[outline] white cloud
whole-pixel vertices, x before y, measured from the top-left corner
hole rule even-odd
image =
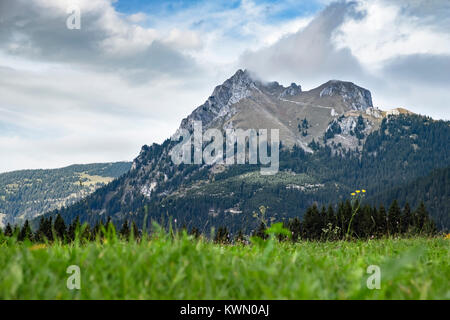
[[[357,20],[353,19],[348,19],[339,29],[334,39],[334,43],[337,48],[349,48],[354,56],[367,68],[375,71],[383,65],[386,60],[400,55],[415,54],[450,54],[450,35],[447,29],[436,30],[434,25],[427,24],[419,17],[404,14],[403,9],[394,2],[378,1],[359,2],[358,9],[365,12],[365,18]]]
[[[302,84],[307,86],[320,81],[326,81],[331,78],[335,79],[350,78],[356,75],[360,78],[363,73],[358,60],[353,56],[348,48],[337,48],[333,43],[333,36],[335,32],[343,23],[347,17],[356,15],[354,3],[339,2],[330,5],[316,17],[304,28],[280,39],[271,46],[260,49],[247,51],[241,58],[241,65],[246,66],[265,79],[276,80],[302,81]]]

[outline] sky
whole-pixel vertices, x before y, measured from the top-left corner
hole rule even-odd
[[[371,91],[375,106],[384,109],[400,107],[438,119],[450,120],[450,2],[442,0],[372,0],[338,1],[316,0],[309,1],[231,0],[160,1],[114,0],[0,0],[0,172],[24,169],[64,167],[70,164],[134,160],[143,144],[160,143],[173,134],[183,118],[208,98],[215,87],[231,76],[240,68],[249,70],[265,81],[277,81],[286,86],[293,82],[301,85],[305,91],[332,79],[351,81]],[[73,7],[80,10],[80,29],[68,29],[67,20],[72,21]]]

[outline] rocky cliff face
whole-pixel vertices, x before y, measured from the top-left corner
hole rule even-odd
[[[193,129],[193,121],[202,121],[203,129],[207,129],[220,118],[223,119],[229,118],[237,111],[232,106],[241,100],[250,96],[252,89],[256,89],[256,85],[249,75],[248,71],[238,70],[230,79],[226,80],[223,84],[216,87],[211,95],[205,103],[197,108],[186,118],[182,120],[180,128],[186,129],[190,131]]]
[[[280,96],[281,97],[286,97],[299,95],[302,91],[301,86],[298,85],[294,83],[292,83],[289,87],[284,90],[283,91]]]
[[[307,151],[311,151],[307,146],[313,139],[320,140],[327,129],[327,124],[332,120],[350,111],[364,111],[368,114],[372,113],[373,107],[370,92],[350,82],[336,81],[330,81],[315,89],[303,92],[300,85],[293,83],[286,88],[277,82],[264,82],[254,79],[249,71],[238,70],[235,74],[221,85],[217,86],[204,104],[196,108],[189,116],[182,120],[179,130],[184,128],[192,132],[194,121],[201,121],[203,130],[210,128],[226,129],[235,128],[250,129],[267,129],[278,128],[280,132],[280,138],[288,147],[297,144]],[[300,130],[298,126],[301,118],[315,124],[308,131]]]
[[[301,86],[294,83],[287,87],[282,86],[277,82],[264,83],[258,80],[254,80],[248,71],[238,70],[235,74],[221,85],[217,86],[211,95],[205,103],[197,108],[186,118],[182,120],[180,127],[192,131],[194,121],[201,121],[204,130],[222,124],[234,116],[238,112],[235,105],[244,99],[249,98],[259,93],[263,93],[268,96],[277,98],[290,97],[298,95],[302,92]]]
[[[303,91],[300,85],[293,83],[286,88],[277,82],[264,82],[254,79],[249,71],[238,70],[235,74],[221,85],[217,86],[205,103],[194,110],[187,118],[183,119],[179,129],[186,129],[192,132],[194,121],[202,121],[203,131],[209,128],[228,129],[232,128],[251,129],[279,129],[282,142],[287,146],[298,145],[310,153],[308,145],[313,139],[321,141],[327,130],[327,125],[332,121],[351,112],[364,112],[369,122],[377,122],[380,114],[373,108],[371,92],[350,82],[332,80],[310,91]],[[311,124],[308,129],[300,128],[300,123],[304,118]],[[345,146],[355,148],[358,143],[349,144]],[[375,124],[367,126],[373,128]]]
[[[354,84],[350,82],[347,82],[335,80],[332,80],[323,85],[323,88],[320,92],[320,97],[331,96],[340,96],[348,105],[353,110],[364,111],[369,108],[373,108],[372,100],[370,91]]]

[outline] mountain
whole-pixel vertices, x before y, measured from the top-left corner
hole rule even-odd
[[[160,222],[175,219],[180,226],[196,227],[204,231],[223,225],[234,231],[241,230],[249,231],[257,226],[252,214],[261,205],[268,206],[267,215],[277,221],[300,215],[312,204],[326,205],[345,199],[357,188],[368,189],[368,198],[390,189],[404,186],[430,174],[433,169],[449,167],[450,161],[450,123],[416,115],[404,109],[383,111],[373,106],[371,92],[350,82],[333,80],[309,91],[303,91],[298,83],[285,87],[276,82],[262,82],[247,71],[238,70],[231,78],[215,88],[211,96],[182,121],[174,137],[183,131],[194,132],[194,121],[202,121],[202,131],[213,128],[223,131],[230,129],[279,129],[281,144],[279,173],[271,176],[260,175],[260,165],[225,165],[219,162],[211,164],[173,164],[171,152],[178,141],[168,139],[164,143],[143,147],[128,173],[72,206],[51,213],[59,213],[68,221],[78,216],[83,221],[91,223],[109,217],[117,223],[132,219],[142,226],[144,220],[156,219]],[[450,214],[433,211],[433,216]],[[432,210],[441,210],[442,206],[433,206]],[[403,204],[406,196],[398,200]],[[447,224],[438,227],[448,228]]]
[[[49,211],[64,206],[68,206],[85,197],[101,187],[127,172],[131,168],[131,163],[125,162],[114,163],[75,165],[59,169],[41,170],[26,170],[4,173],[0,174],[0,227],[8,223],[19,223],[27,219],[32,219]]]
[[[301,90],[301,86],[293,83],[288,87],[284,87],[277,82],[271,82],[265,83],[258,80],[254,80],[248,71],[238,70],[232,77],[216,88],[207,101],[192,112],[187,118],[183,119],[180,128],[192,130],[194,121],[202,121],[203,129],[218,128],[223,130],[228,128],[257,129],[278,128],[280,132],[280,138],[286,146],[299,145],[306,150],[311,151],[307,145],[314,139],[319,139],[328,128],[330,121],[345,115],[349,122],[343,125],[350,127],[360,113],[371,126],[379,124],[381,117],[381,112],[372,106],[371,92],[352,83],[334,80],[326,83],[317,88],[305,92]],[[308,129],[302,130],[301,125],[304,119],[309,123]],[[357,141],[348,142],[349,146],[356,147]]]

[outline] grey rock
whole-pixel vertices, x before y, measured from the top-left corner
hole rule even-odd
[[[280,97],[285,97],[299,95],[302,91],[301,86],[294,83],[293,83],[288,87],[281,93]]]
[[[325,84],[319,94],[321,98],[328,96],[334,96],[338,95],[342,97],[345,102],[354,110],[360,111],[364,111],[369,108],[373,108],[372,100],[370,91],[354,84],[350,82],[347,82],[335,80],[331,80]]]

